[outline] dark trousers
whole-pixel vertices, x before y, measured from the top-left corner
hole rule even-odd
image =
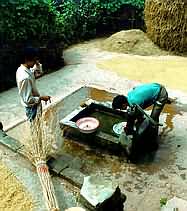
[[[165,87],[161,85],[160,91],[158,96],[157,100],[154,105],[151,113],[151,117],[156,121],[159,122],[159,118],[160,114],[161,113],[163,109],[165,104],[167,103],[168,99],[168,94]]]
[[[155,121],[159,122],[159,116],[168,100],[168,94],[164,86],[161,85],[159,93],[156,101],[153,106],[152,113],[151,111],[151,116]],[[131,134],[133,133],[133,129],[135,120],[137,120],[137,128],[143,122],[144,118],[143,114],[138,110],[136,106],[132,107],[130,112],[128,112],[127,122],[126,131],[127,134]]]
[[[25,109],[26,115],[29,121],[31,122],[35,119],[37,112],[37,105],[35,105],[31,107],[25,107]]]

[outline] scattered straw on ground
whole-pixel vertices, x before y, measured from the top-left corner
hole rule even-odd
[[[33,205],[32,201],[27,194],[23,187],[12,173],[0,162],[0,211],[29,211],[33,210]]]
[[[97,66],[102,69],[111,71],[115,72],[120,75],[133,80],[137,80],[141,82],[158,82],[163,84],[169,88],[182,90],[183,91],[187,91],[186,79],[187,77],[187,58],[183,57],[169,56],[153,57],[149,57],[129,55],[122,55],[116,57],[116,56],[111,59],[101,61],[97,63]]]
[[[134,29],[132,30],[125,30],[114,34],[108,38],[101,42],[100,48],[102,48],[104,50],[121,53],[124,53],[138,55],[168,55],[168,52],[162,50],[150,40],[144,32],[138,29]]]

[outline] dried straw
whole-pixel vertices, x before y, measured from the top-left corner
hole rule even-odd
[[[50,211],[58,211],[59,209],[58,203],[56,198],[55,193],[54,187],[49,173],[48,167],[46,163],[47,157],[51,151],[52,149],[52,143],[53,139],[50,133],[48,131],[47,122],[46,120],[45,122],[43,117],[42,112],[38,112],[38,113],[34,121],[30,124],[31,132],[31,138],[30,142],[26,145],[25,146],[25,153],[26,155],[36,167],[37,173],[39,177],[43,192],[46,204],[47,209]]]
[[[181,52],[185,52],[187,49],[187,1],[185,0],[146,0],[145,3],[145,8],[144,12],[145,16],[145,21],[147,29],[147,34],[150,39],[155,43],[160,46],[160,47],[170,51]]]

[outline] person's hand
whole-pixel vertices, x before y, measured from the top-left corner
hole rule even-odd
[[[36,70],[34,73],[34,75],[36,79],[43,75],[43,73],[39,72]]]
[[[40,64],[39,60],[37,60],[34,67],[34,72],[35,78],[38,78],[43,75],[42,64]]]
[[[51,104],[51,96],[40,96],[40,100],[43,101],[45,101],[47,104],[48,100]]]

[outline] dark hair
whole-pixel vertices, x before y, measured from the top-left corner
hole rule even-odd
[[[114,98],[112,104],[113,109],[121,109],[123,104],[128,104],[127,97],[123,95],[119,95],[115,97]]]
[[[36,48],[30,47],[26,47],[24,50],[24,56],[25,60],[31,61],[38,57],[38,50]]]

